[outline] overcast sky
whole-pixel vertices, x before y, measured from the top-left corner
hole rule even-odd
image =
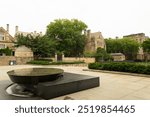
[[[80,20],[84,22],[88,25],[88,29],[91,29],[92,32],[95,32],[100,31],[105,38],[109,37],[113,37],[112,38],[117,36],[121,37],[125,35],[144,32],[147,36],[150,36],[150,0],[0,0],[0,26],[6,28],[6,24],[10,24],[10,34],[12,34],[13,36],[15,30],[15,26],[18,25],[20,31],[31,32],[35,30],[38,32],[42,31],[43,33],[46,31],[46,27],[49,23],[55,19],[63,18],[67,18],[70,19],[75,18]]]

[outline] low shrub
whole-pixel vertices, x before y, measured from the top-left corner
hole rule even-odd
[[[88,66],[89,69],[93,69],[104,70],[115,71],[126,72],[135,73],[146,74],[150,74],[150,65],[138,64],[137,64],[133,62],[132,63],[130,62],[131,63],[127,62],[112,62],[102,63],[98,62],[100,63],[90,63]]]
[[[50,59],[37,59],[37,61],[45,61],[52,62],[54,60]]]
[[[51,63],[49,61],[39,60],[33,60],[29,62],[26,63],[29,64],[42,65],[49,65]]]
[[[46,60],[42,60],[44,59],[40,60],[42,59],[38,60],[33,60],[27,63],[28,64],[42,65],[57,65],[70,64],[81,64],[85,62],[81,61],[69,62],[53,62]]]
[[[82,61],[77,61],[73,62],[51,62],[50,65],[56,65],[69,64],[81,64],[85,62]]]

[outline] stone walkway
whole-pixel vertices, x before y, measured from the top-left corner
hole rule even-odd
[[[94,76],[99,76],[100,78],[100,87],[98,87],[82,91],[76,93],[70,94],[63,96],[55,98],[53,99],[57,100],[61,100],[65,98],[66,96],[69,97],[70,97],[76,100],[149,100],[150,98],[150,78],[146,77],[133,76],[127,75],[116,74],[108,73],[104,73],[87,71],[83,71],[83,69],[87,69],[87,67],[82,67],[64,66],[41,66],[23,65],[17,65],[15,66],[0,66],[0,80],[9,80],[9,78],[7,74],[7,71],[15,69],[37,67],[49,67],[60,68],[64,69],[65,72],[68,72],[82,74]]]

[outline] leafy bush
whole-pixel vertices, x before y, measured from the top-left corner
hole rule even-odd
[[[12,54],[12,50],[7,47],[8,48],[0,49],[0,54],[5,54],[6,56],[10,56]]]
[[[93,69],[104,70],[115,71],[126,72],[135,73],[146,74],[150,74],[150,65],[138,64],[134,63],[120,62],[112,62],[102,63],[98,62],[100,63],[91,63],[88,65],[89,69]]]
[[[74,62],[53,62],[49,64],[52,65],[56,65],[69,64],[81,64],[85,62],[81,61],[76,61]]]
[[[36,61],[45,61],[52,62],[54,60],[50,59],[36,59]]]
[[[27,64],[31,64],[42,65],[49,65],[51,63],[49,61],[37,60],[33,60],[29,62],[27,62]]]
[[[69,64],[80,64],[85,63],[83,61],[69,62],[53,62],[46,60],[42,60],[44,59],[40,60],[42,59],[38,60],[34,60],[27,63],[29,64],[33,64],[40,65],[56,65]]]

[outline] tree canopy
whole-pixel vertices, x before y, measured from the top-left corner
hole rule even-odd
[[[142,45],[144,52],[150,53],[150,38],[146,40],[142,43]]]
[[[16,38],[15,46],[19,46],[24,45],[27,47],[31,48],[32,52],[33,50],[34,56],[35,57],[47,57],[52,55],[55,50],[55,46],[56,44],[54,40],[50,40],[47,36],[33,36],[29,34],[30,35],[24,36],[21,34],[22,35],[17,35]]]
[[[105,49],[103,48],[99,48],[101,47],[97,48],[96,55],[95,53],[95,58],[97,62],[110,61],[113,59],[111,55],[107,53]]]
[[[47,26],[47,28],[46,35],[51,39],[53,39],[57,41],[57,48],[56,46],[57,51],[62,52],[67,56],[79,56],[83,54],[85,44],[86,40],[86,38],[83,32],[87,27],[87,25],[83,22],[76,19],[70,19],[72,20],[64,19],[56,19]]]
[[[148,58],[148,54],[150,54],[150,38],[149,38],[143,42],[142,45],[145,56],[145,59],[147,62]]]
[[[126,57],[127,60],[131,60],[135,59],[136,56],[138,52],[139,48],[139,43],[134,40],[130,38],[124,38],[120,39],[106,39],[105,42],[106,40],[106,44],[107,52],[110,53],[123,53]]]

